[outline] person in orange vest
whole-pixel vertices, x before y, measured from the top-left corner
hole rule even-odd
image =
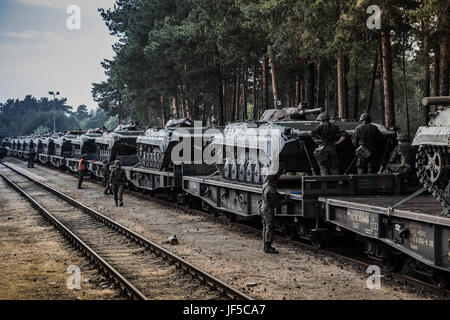
[[[87,173],[87,165],[86,156],[84,153],[81,157],[80,161],[79,159],[78,170],[78,178],[79,176],[78,183],[78,189],[82,189],[82,184],[84,177]]]

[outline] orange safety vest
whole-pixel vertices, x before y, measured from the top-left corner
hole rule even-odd
[[[83,163],[84,159],[81,159],[79,160],[78,171],[85,171],[86,169],[86,165]]]

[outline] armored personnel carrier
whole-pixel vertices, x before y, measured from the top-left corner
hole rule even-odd
[[[302,173],[310,175],[314,175],[319,172],[317,163],[313,154],[317,146],[309,134],[321,123],[310,118],[320,113],[322,109],[307,109],[302,105],[298,108],[273,109],[265,111],[260,120],[255,122],[244,122],[227,125],[222,136],[218,135],[213,139],[213,143],[217,149],[223,152],[224,163],[218,167],[225,179],[235,180],[248,183],[262,184],[264,174],[273,174],[281,172],[290,173]],[[355,157],[355,149],[350,140],[346,139],[338,148],[338,154],[340,165],[340,171],[342,175],[350,167]],[[386,139],[395,140],[395,133],[389,131],[381,125],[375,124],[383,134],[385,141],[381,141],[378,145],[380,161],[393,148],[393,144],[386,143]],[[334,119],[330,121],[351,135],[360,123],[353,121],[344,121],[340,119]]]
[[[444,97],[427,97],[422,100],[423,106],[440,106],[436,112],[432,114],[432,118],[428,126],[419,128],[413,142],[413,146],[419,146],[419,150],[416,161],[416,167],[419,178],[424,187],[443,204],[443,215],[448,216],[450,205],[450,107],[450,96]]]
[[[95,138],[95,143],[97,146],[98,155],[100,161],[105,161],[112,162],[110,161],[120,160],[123,165],[134,165],[139,162],[136,153],[136,140],[140,135],[144,134],[144,129],[138,124],[133,124],[129,125],[120,125],[113,132],[109,132]]]
[[[205,146],[209,144],[214,134],[205,135],[206,128],[201,127],[195,128],[194,122],[189,119],[184,118],[182,119],[173,119],[169,120],[165,127],[159,130],[153,128],[146,131],[144,135],[138,137],[137,140],[138,152],[137,152],[140,162],[143,167],[159,170],[168,170],[173,167],[173,163],[171,157],[172,150],[177,144],[185,139],[189,139],[186,144],[191,148],[189,159],[182,159],[192,165],[194,162],[194,156],[196,151],[202,154]]]

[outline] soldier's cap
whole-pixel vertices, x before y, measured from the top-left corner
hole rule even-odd
[[[404,134],[399,134],[397,138],[398,141],[410,141],[410,136],[408,134],[402,133]]]
[[[320,113],[317,118],[317,121],[323,121],[330,120],[330,117],[328,113],[324,112],[322,113]]]
[[[113,163],[117,166],[120,166],[121,164],[120,160],[117,160]]]
[[[367,113],[363,113],[360,118],[360,121],[369,121],[370,123],[371,119],[371,118],[369,114]]]
[[[88,156],[85,154],[84,154],[80,156],[82,157],[80,158],[84,159]]]

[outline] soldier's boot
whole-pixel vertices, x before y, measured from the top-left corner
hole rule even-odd
[[[115,201],[115,206],[118,207],[118,201]]]
[[[120,207],[123,207],[124,205],[124,203],[122,202],[120,202]]]
[[[268,243],[264,245],[264,252],[268,254],[278,254],[279,252],[269,244]]]

